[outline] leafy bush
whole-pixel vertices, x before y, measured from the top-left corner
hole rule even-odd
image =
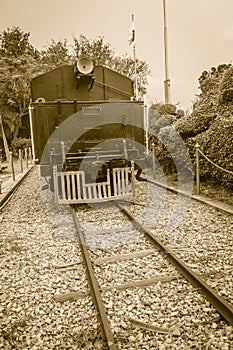
[[[173,174],[181,171],[186,168],[190,170],[188,163],[188,158],[178,141],[177,133],[182,137],[187,147],[194,169],[196,161],[195,152],[195,145],[198,143],[202,152],[213,162],[224,169],[233,172],[233,145],[232,141],[233,129],[233,69],[232,65],[226,65],[222,64],[216,68],[212,67],[210,71],[204,71],[199,79],[201,93],[198,99],[193,106],[193,111],[191,115],[178,117],[178,113],[168,116],[155,115],[151,114],[150,121],[151,131],[158,137],[151,137],[151,142],[155,142],[155,155],[161,164],[165,174]],[[214,182],[233,190],[233,175],[218,168],[209,162],[200,154],[200,175],[202,180]],[[152,108],[157,111],[166,111],[167,105],[163,109],[159,103]]]
[[[11,145],[12,147],[13,152],[15,155],[18,154],[19,149],[23,149],[22,150],[26,148],[27,147],[31,147],[31,140],[29,139],[22,138],[18,138],[14,140],[13,140]]]
[[[176,122],[177,118],[177,113],[180,112],[178,117],[179,119],[183,112],[184,113],[181,109],[176,112],[176,106],[172,104],[164,104],[158,103],[153,105],[150,109],[149,121],[150,129],[153,133],[157,135],[159,131],[159,130]]]
[[[233,128],[233,120],[218,118],[210,127],[209,129],[204,132],[199,134],[196,136],[185,140],[189,153],[191,159],[193,164],[194,169],[196,165],[195,145],[199,144],[201,152],[206,156],[213,162],[224,169],[233,172],[232,140]],[[223,171],[214,166],[201,155],[200,156],[200,174],[201,180],[213,182],[222,185],[231,189],[233,189],[233,180],[232,182],[233,175]]]
[[[213,162],[224,169],[233,172],[233,155],[232,150],[233,120],[222,119],[218,119],[205,133],[197,136],[196,141],[201,145],[200,150]],[[203,178],[208,179],[215,180],[219,184],[224,185],[229,188],[233,189],[233,174],[230,174],[219,169],[206,160],[200,155],[200,173]]]
[[[177,133],[173,125],[168,125],[161,128],[155,138],[154,134],[150,139],[150,143],[155,145],[154,150],[154,155],[161,165],[163,170],[164,174],[178,173],[184,178],[192,176],[192,165],[186,146],[183,141]]]
[[[176,129],[184,139],[189,151],[190,156],[195,167],[195,144],[198,143],[202,152],[212,161],[219,166],[226,170],[233,171],[233,145],[232,141],[233,129],[233,69],[232,65],[221,64],[216,68],[212,67],[210,72],[204,71],[199,79],[201,93],[198,99],[193,106],[193,113],[189,116],[179,119],[175,124]],[[229,188],[233,189],[232,175],[219,169],[200,156],[200,171],[201,179],[211,181]]]
[[[161,115],[176,115],[176,105],[172,104],[168,104],[158,103],[156,104],[155,104],[150,108],[155,111]]]
[[[217,116],[216,114],[212,114],[208,113],[203,115],[198,111],[193,111],[192,115],[179,119],[175,125],[177,132],[184,138],[192,137],[207,130],[213,122]]]
[[[167,126],[170,126],[171,124],[171,118],[170,118],[163,116],[159,116],[150,121],[150,130],[156,135],[158,134],[161,129]]]
[[[226,70],[223,76],[219,89],[219,106],[218,110],[220,114],[222,114],[226,117],[231,117],[233,113],[233,68],[232,66]]]
[[[192,172],[191,164],[189,160],[189,156],[188,151],[185,145],[180,137],[175,130],[174,126],[168,126],[166,127],[161,129],[159,133],[158,132],[158,137],[159,141],[163,144],[163,148],[167,150],[166,151],[161,160],[161,162],[164,162],[165,156],[169,162],[170,160],[170,167],[174,166],[173,167],[173,171],[175,170],[179,173],[182,173],[191,174]],[[175,164],[175,168],[174,167]]]
[[[176,113],[176,117],[179,118],[183,118],[185,114],[184,110],[178,109]]]

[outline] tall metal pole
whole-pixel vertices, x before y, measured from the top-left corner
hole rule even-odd
[[[133,51],[134,70],[134,73],[135,81],[134,83],[135,97],[137,101],[139,98],[138,84],[137,71],[137,66],[136,49],[136,38],[135,27],[134,20],[134,16],[132,13],[132,20],[130,32],[129,41],[129,45],[132,47]]]
[[[163,0],[163,5],[164,23],[164,39],[165,65],[165,79],[164,83],[165,95],[165,103],[169,103],[171,102],[170,85],[169,73],[168,62],[168,48],[167,31],[166,4],[166,0]]]
[[[136,101],[140,100],[139,99],[138,81],[137,76],[137,65],[136,54],[136,50],[135,43],[133,47],[133,52],[134,66],[135,82],[135,93]]]
[[[32,110],[33,112],[34,106],[33,108],[30,104],[29,107],[29,116],[30,126],[31,138],[32,148],[33,162],[35,162],[36,161],[35,154],[34,137],[33,128],[33,115]]]
[[[135,95],[137,101],[139,98],[138,82],[137,75],[137,67],[136,50],[136,33],[135,29],[134,14],[132,14],[132,24],[131,31],[130,44],[133,50],[134,69],[135,81]]]

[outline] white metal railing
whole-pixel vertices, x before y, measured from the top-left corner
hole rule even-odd
[[[127,198],[133,194],[133,187],[131,183],[132,173],[132,168],[117,168],[113,169],[112,174],[112,180],[111,178],[109,168],[107,171],[107,181],[103,182],[85,183],[85,171],[80,171],[58,172],[55,166],[54,168],[54,183],[55,195],[58,203],[63,204],[67,203],[69,204],[97,202],[108,201],[115,199],[120,199]]]

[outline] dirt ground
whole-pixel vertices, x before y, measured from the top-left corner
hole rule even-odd
[[[0,162],[0,179],[2,183],[2,187],[4,183],[10,179],[14,180],[13,179],[11,164],[7,163],[9,162],[3,161],[5,162]],[[15,177],[19,174],[22,173],[22,169],[24,172],[26,168],[26,162],[24,159],[22,162],[22,168],[21,170],[21,165],[18,159],[13,159],[13,165]],[[30,164],[30,162],[27,163]]]

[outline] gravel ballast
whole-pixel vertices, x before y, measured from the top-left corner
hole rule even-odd
[[[71,262],[76,262],[81,259],[79,249],[75,241],[61,234],[49,219],[42,203],[39,191],[39,182],[36,167],[22,185],[11,201],[1,214],[1,236],[0,247],[1,263],[0,278],[1,284],[0,299],[1,303],[0,310],[0,321],[1,325],[0,340],[0,348],[5,350],[16,349],[44,350],[51,349],[76,349],[83,346],[91,349],[94,343],[99,349],[99,334],[96,314],[90,297],[71,302],[59,303],[53,300],[53,295],[77,290],[87,292],[87,283],[83,266],[80,263],[75,271],[62,272],[59,267]]]
[[[1,321],[0,348],[7,349],[31,349],[35,350],[54,349],[103,349],[99,327],[93,304],[89,295],[86,277],[79,248],[75,239],[71,219],[63,208],[59,214],[47,205],[45,193],[42,200],[39,190],[38,169],[35,168],[6,208],[0,213],[1,229],[0,251],[1,259],[0,323]],[[233,342],[232,329],[200,294],[181,277],[169,283],[157,283],[149,287],[120,290],[114,289],[102,292],[116,341],[119,349],[157,349],[161,350],[174,349],[230,350]],[[154,233],[168,245],[179,250],[179,254],[189,262],[191,267],[195,265],[198,273],[209,273],[211,269],[223,269],[224,275],[219,279],[210,279],[217,289],[225,287],[225,295],[230,300],[230,287],[229,274],[225,277],[225,272],[232,268],[228,244],[232,238],[231,217],[192,201],[180,226],[172,229],[168,224],[176,197],[155,188],[154,200],[147,201],[146,216],[143,213],[147,184],[140,183],[137,190],[136,205],[126,204],[127,208],[139,217],[141,222],[149,226]],[[81,227],[87,231],[88,243],[94,260],[151,249],[141,234],[137,233],[116,209],[108,205],[80,210]],[[116,263],[96,265],[95,270],[103,287],[109,287],[113,282],[121,284],[134,279],[150,278],[154,276],[175,275],[173,268],[155,252],[148,260],[143,258]],[[79,291],[83,296],[74,301],[59,302],[55,300],[57,295]],[[202,265],[204,247],[213,255],[218,251],[218,258]],[[220,253],[224,248],[226,252],[222,261]],[[75,263],[75,269],[65,268]],[[95,230],[99,231],[98,236],[94,234]],[[111,234],[106,233],[110,228]]]

